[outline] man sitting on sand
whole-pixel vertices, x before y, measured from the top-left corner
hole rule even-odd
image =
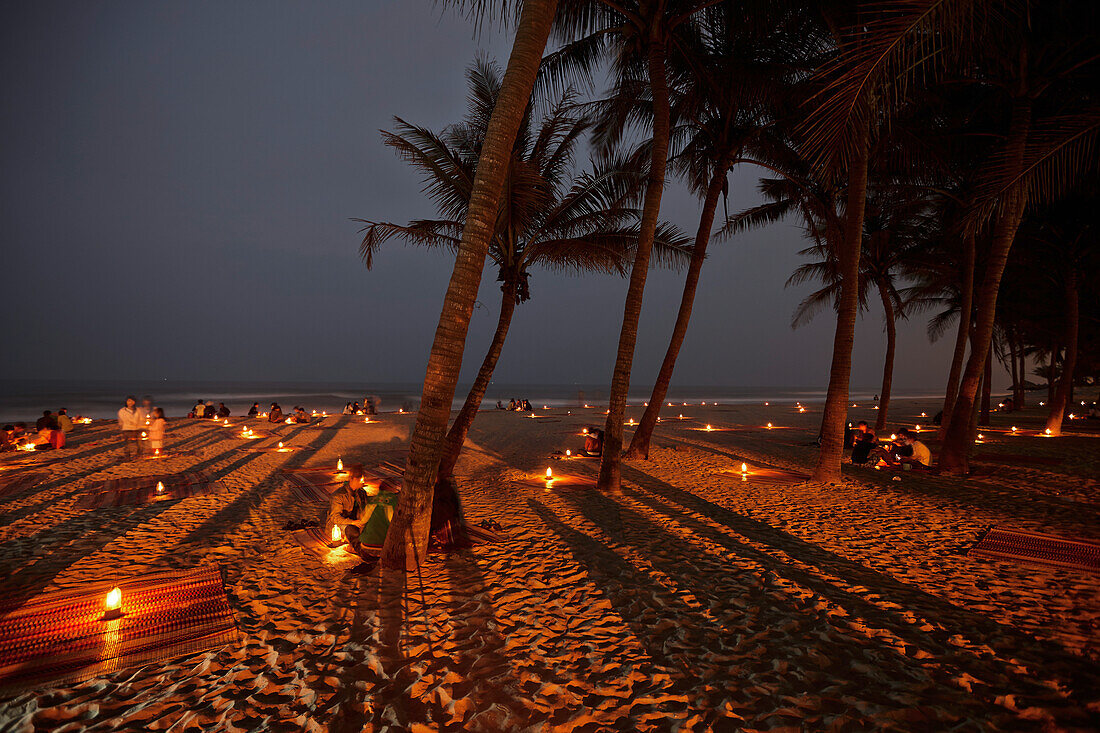
[[[280,423],[283,419],[283,414],[278,403],[273,403],[269,412],[269,422],[274,423]]]
[[[380,492],[377,487],[363,484],[362,466],[350,466],[350,479],[332,494],[324,520],[325,537],[331,537],[333,527],[338,527],[341,535],[349,544],[352,550],[361,555],[361,545],[380,546],[384,542],[396,502],[396,495],[389,492]]]
[[[877,444],[877,440],[875,434],[869,427],[866,421],[859,421],[857,425],[857,429],[855,433],[851,457],[852,464],[861,465],[867,462],[870,452]]]
[[[585,437],[585,445],[583,451],[584,454],[590,457],[599,457],[602,455],[603,437],[603,430],[597,429],[591,429]]]

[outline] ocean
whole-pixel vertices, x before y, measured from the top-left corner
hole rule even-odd
[[[0,380],[0,421],[7,423],[20,421],[33,422],[47,409],[54,411],[65,407],[72,418],[80,415],[98,419],[114,417],[128,394],[140,399],[147,395],[171,417],[184,417],[198,400],[224,402],[233,415],[244,415],[255,401],[264,411],[277,401],[284,411],[299,405],[310,411],[340,413],[346,403],[372,396],[381,411],[414,410],[419,402],[421,385],[417,383],[387,383],[371,384],[337,383],[224,382],[70,380]],[[741,404],[764,401],[817,402],[825,399],[825,390],[795,387],[674,386],[669,392],[668,402]],[[486,410],[500,400],[506,405],[511,398],[530,400],[533,406],[568,407],[604,403],[608,397],[608,385],[491,384],[482,405]],[[630,391],[629,404],[639,404],[648,399],[651,384]],[[470,384],[459,384],[453,407],[459,409]],[[852,390],[852,400],[872,399],[874,390]],[[937,397],[933,392],[918,394],[895,394],[894,399]]]

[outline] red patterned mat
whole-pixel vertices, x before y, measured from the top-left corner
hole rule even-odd
[[[32,486],[49,477],[49,473],[44,471],[22,471],[0,477],[0,496],[16,493]]]
[[[335,467],[285,468],[281,472],[295,495],[303,502],[328,502],[332,493],[347,480],[346,476],[337,476]],[[401,474],[390,464],[384,463],[377,466],[361,469],[365,483],[376,486],[383,490],[397,492],[401,485]]]
[[[226,487],[220,482],[214,481],[203,471],[186,471],[178,474],[170,474],[110,479],[92,486],[88,492],[77,498],[76,507],[82,509],[95,509],[105,507],[126,506],[182,499],[200,495],[227,492]],[[163,484],[163,491],[157,492],[158,482]]]
[[[1060,536],[994,527],[986,532],[969,552],[967,556],[988,558],[1077,569],[1095,572],[1100,571],[1100,543],[1065,538]]]
[[[39,595],[19,605],[0,605],[0,689],[13,690],[37,687],[49,682],[77,682],[120,670],[189,654],[238,641],[238,629],[223,586],[220,570],[216,566],[141,576],[117,582],[122,594],[122,618],[103,621],[105,597],[116,582],[107,582],[70,591]]]

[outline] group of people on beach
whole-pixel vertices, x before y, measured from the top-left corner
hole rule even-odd
[[[927,445],[920,441],[915,433],[905,428],[900,429],[887,441],[881,442],[865,421],[859,421],[854,429],[849,429],[849,440],[852,449],[851,462],[856,465],[866,465],[899,468],[905,470],[930,468],[932,464],[932,454]]]
[[[199,399],[188,415],[189,418],[204,419],[224,419],[230,416],[231,412],[224,402],[219,402],[215,409],[213,401],[204,401]]]
[[[378,407],[373,397],[368,396],[363,399],[362,407],[358,401],[346,403],[343,409],[342,415],[376,415]]]
[[[499,399],[496,404],[498,410],[519,411],[524,411],[529,412],[533,410],[531,404],[528,399],[519,400],[512,398],[506,408]]]
[[[49,410],[43,411],[43,415],[37,420],[32,432],[24,422],[5,425],[0,436],[0,451],[23,450],[38,450],[61,449],[65,447],[67,435],[74,429],[73,420],[68,416],[66,408],[61,408],[56,415]]]
[[[143,438],[149,441],[148,451],[154,454],[160,454],[163,450],[167,423],[163,409],[155,406],[150,396],[143,397],[139,406],[136,398],[131,395],[126,398],[124,406],[118,410],[118,425],[124,441],[124,457],[128,460],[135,460],[141,457],[143,451],[142,444]]]

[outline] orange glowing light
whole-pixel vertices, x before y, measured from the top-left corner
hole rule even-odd
[[[165,488],[163,482],[158,482],[156,486],[156,493],[160,494],[164,492]]]
[[[587,435],[588,433],[588,428],[583,428],[582,431],[583,434]]]
[[[546,469],[545,480],[548,481],[552,481],[553,479],[552,471],[549,467]]]
[[[713,429],[711,425],[709,424],[707,424],[705,429],[707,430],[705,431],[712,431]]]
[[[337,468],[337,472],[342,472],[344,471],[342,462],[342,458],[338,458]]]
[[[1052,433],[1051,429],[1047,428],[1044,432],[1045,435],[1050,436]]]
[[[118,587],[114,587],[108,593],[105,599],[105,611],[104,618],[109,619],[114,619],[118,618],[122,615],[121,608],[121,591]]]
[[[278,444],[278,448],[282,449],[284,446],[283,442],[279,442]]]
[[[571,450],[567,449],[565,453],[566,457],[571,457]]]
[[[767,429],[772,429],[773,427],[773,425],[770,421],[766,426]]]
[[[748,471],[747,463],[742,462],[741,467],[741,473],[745,475]]]
[[[332,529],[331,536],[331,541],[334,543],[339,543],[342,539],[342,533],[338,525],[334,525]]]

